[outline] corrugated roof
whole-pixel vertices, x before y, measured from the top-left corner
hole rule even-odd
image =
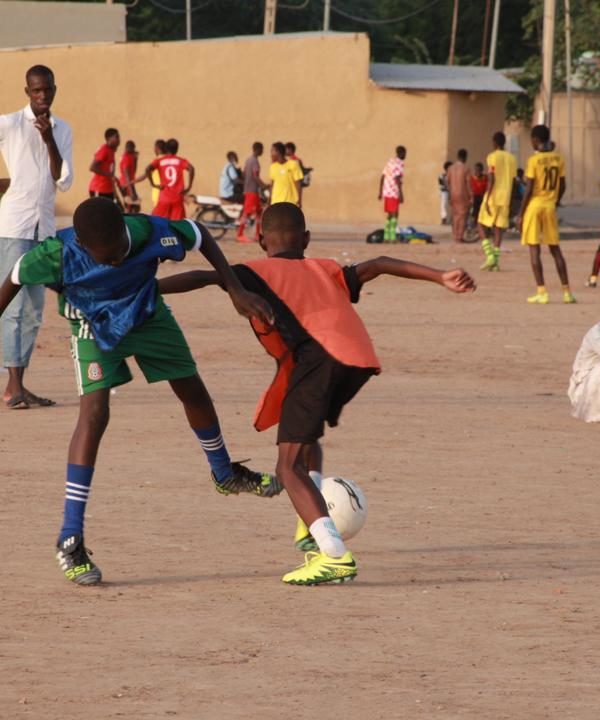
[[[485,67],[408,64],[395,64],[374,63],[370,64],[370,77],[376,84],[387,88],[409,90],[421,90],[509,93],[525,92],[520,86],[507,78],[502,73]]]

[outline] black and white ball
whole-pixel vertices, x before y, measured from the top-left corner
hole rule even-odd
[[[321,492],[326,502],[330,516],[334,522],[338,531],[344,540],[354,537],[362,528],[367,518],[368,506],[366,496],[358,485],[354,481],[340,477],[326,477],[321,480],[320,487]]]

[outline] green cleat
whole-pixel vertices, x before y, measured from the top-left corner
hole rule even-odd
[[[303,552],[314,551],[318,551],[318,546],[308,528],[302,519],[298,516],[297,521],[297,526],[294,539],[295,548]]]
[[[282,581],[288,584],[309,586],[326,583],[339,584],[353,580],[357,574],[357,568],[356,563],[350,551],[348,551],[340,558],[334,558],[319,552],[306,552],[305,563],[301,566],[283,576]]]
[[[239,462],[235,462],[231,464],[232,470],[232,475],[220,484],[212,471],[211,475],[216,491],[223,495],[237,495],[240,493],[247,493],[262,497],[274,497],[282,492],[283,487],[277,479],[277,477],[268,473],[260,473],[251,470]]]

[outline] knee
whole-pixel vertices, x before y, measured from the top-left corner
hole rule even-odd
[[[97,436],[102,435],[108,426],[110,414],[109,407],[105,405],[99,405],[89,408],[84,414],[80,416],[79,423],[83,425],[89,433]]]

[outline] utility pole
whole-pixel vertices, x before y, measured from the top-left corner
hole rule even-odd
[[[277,8],[277,0],[265,0],[264,25],[263,34],[275,34],[275,24]]]
[[[572,201],[574,194],[574,170],[573,147],[572,97],[572,90],[571,86],[572,74],[571,39],[571,21],[570,0],[564,0],[565,26],[565,52],[567,100],[568,150],[568,175],[567,192],[569,197]]]
[[[542,66],[542,81],[540,91],[542,107],[540,112],[541,122],[551,128],[552,110],[553,59],[554,53],[554,44],[556,0],[544,0],[543,25]]]
[[[448,65],[454,65],[455,49],[457,28],[458,16],[458,12],[459,0],[454,0],[452,23],[451,36],[451,41],[449,53]]]
[[[331,0],[325,0],[324,5],[324,13],[323,28],[323,32],[328,32],[330,29],[330,18],[331,4]]]
[[[491,0],[486,0],[484,23],[482,41],[481,60],[479,65],[484,66],[486,62],[487,52],[487,48],[489,28],[490,13],[491,5]]]
[[[191,0],[186,0],[186,5],[185,9],[186,13],[186,40],[190,41],[192,38],[192,23],[191,4]]]
[[[495,0],[491,40],[489,60],[488,67],[493,70],[495,66],[497,45],[500,11],[501,0]]]

